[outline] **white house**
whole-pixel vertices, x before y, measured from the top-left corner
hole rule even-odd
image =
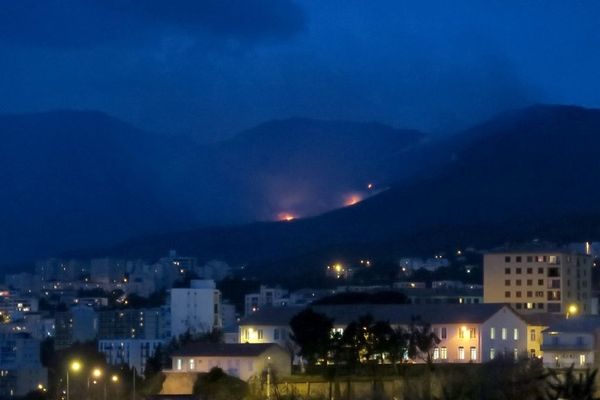
[[[595,354],[598,347],[597,343],[600,336],[600,316],[582,316],[573,318],[565,319],[548,327],[543,333],[543,346],[542,344],[544,366],[551,368],[558,368],[569,367],[573,365],[577,368],[584,368],[593,367],[596,361]]]
[[[216,289],[214,281],[210,280],[192,280],[189,288],[172,288],[170,294],[171,320],[171,336],[176,337],[187,332],[195,333],[208,332],[214,328],[218,328],[222,327],[221,305],[221,296],[220,291]]]
[[[387,321],[394,327],[408,328],[413,324],[428,324],[441,341],[432,351],[433,361],[437,363],[451,362],[462,363],[472,362],[477,363],[488,361],[502,354],[516,357],[525,353],[530,353],[528,336],[529,326],[526,321],[509,307],[503,304],[448,304],[364,305],[318,305],[310,307],[316,312],[324,314],[333,319],[334,330],[342,332],[349,323],[365,315],[370,315],[376,320]],[[289,323],[293,316],[303,309],[294,307],[285,307],[260,310],[252,316],[243,319],[240,324],[240,343],[276,343],[289,348],[292,343],[289,336],[291,330]]]
[[[207,372],[216,367],[220,368],[227,374],[246,381],[253,377],[268,371],[279,376],[286,376],[291,374],[291,360],[288,352],[276,344],[236,344],[192,343],[172,353],[172,369],[166,373],[196,373]]]

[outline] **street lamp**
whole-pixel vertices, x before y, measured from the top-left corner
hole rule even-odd
[[[82,369],[82,365],[79,361],[75,360],[69,364],[69,365],[67,369],[66,380],[66,400],[70,400],[70,396],[69,377],[69,372],[70,370],[76,373],[80,371]]]
[[[568,306],[566,318],[568,319],[571,316],[575,316],[578,312],[578,308],[576,304],[572,304]]]

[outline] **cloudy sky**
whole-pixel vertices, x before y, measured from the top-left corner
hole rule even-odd
[[[341,0],[43,0],[0,0],[0,112],[29,112],[56,109],[99,109],[145,129],[174,134],[190,134],[202,141],[226,138],[239,130],[269,119],[296,116],[331,119],[376,120],[398,126],[441,132],[454,130],[506,109],[537,102],[566,103],[600,107],[600,1],[517,0],[457,1]]]

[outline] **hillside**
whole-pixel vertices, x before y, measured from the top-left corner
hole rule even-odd
[[[347,254],[376,251],[389,256],[418,252],[431,252],[449,246],[477,244],[492,245],[512,240],[528,240],[532,235],[568,240],[599,239],[597,225],[600,214],[600,190],[594,183],[600,179],[600,162],[595,154],[600,145],[600,111],[566,106],[536,106],[503,115],[442,141],[437,145],[446,149],[445,160],[431,170],[426,178],[407,180],[382,193],[356,205],[331,212],[318,217],[284,223],[267,223],[194,230],[128,241],[113,251],[130,257],[141,256],[155,257],[171,247],[204,258],[216,257],[261,266],[263,274],[268,274],[267,264],[278,269],[285,259],[286,265],[321,254],[311,262],[320,264],[333,254]],[[432,148],[443,155],[444,150]]]
[[[423,135],[413,131],[402,131],[376,124],[319,121],[300,119],[273,121],[244,132],[230,140],[204,146],[184,137],[155,134],[139,130],[123,122],[98,112],[89,111],[55,111],[36,114],[0,115],[0,130],[3,142],[0,148],[0,184],[4,189],[0,193],[0,264],[30,260],[72,249],[84,249],[110,246],[131,237],[176,230],[208,223],[224,224],[276,219],[279,213],[302,215],[316,214],[338,207],[348,195],[358,192],[363,196],[375,193],[366,189],[367,178],[383,184],[388,178],[388,170],[371,164],[376,155],[388,157],[419,142]]]

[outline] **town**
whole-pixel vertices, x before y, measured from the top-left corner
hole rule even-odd
[[[600,328],[596,266],[599,244],[589,243],[560,246],[534,241],[526,245],[486,250],[457,249],[451,257],[441,252],[428,259],[406,257],[398,260],[396,279],[385,284],[355,283],[361,268],[377,269],[377,260],[361,259],[353,266],[334,263],[323,268],[321,287],[291,290],[275,285],[269,286],[243,275],[245,269],[214,260],[204,263],[173,251],[154,262],[100,258],[85,260],[46,259],[36,262],[34,271],[6,275],[0,296],[0,371],[0,396],[32,396],[66,400],[87,397],[135,398],[157,395],[190,395],[198,392],[198,379],[238,379],[237,385],[226,380],[227,398],[244,398],[248,393],[268,398],[300,396],[304,398],[360,398],[377,394],[384,397],[414,398],[411,376],[425,376],[427,367],[438,374],[435,383],[428,382],[427,395],[451,388],[451,374],[474,374],[495,362],[509,363],[502,368],[524,368],[530,373],[569,373],[594,380]],[[468,278],[482,271],[480,282],[436,279],[441,270],[458,267]]]

